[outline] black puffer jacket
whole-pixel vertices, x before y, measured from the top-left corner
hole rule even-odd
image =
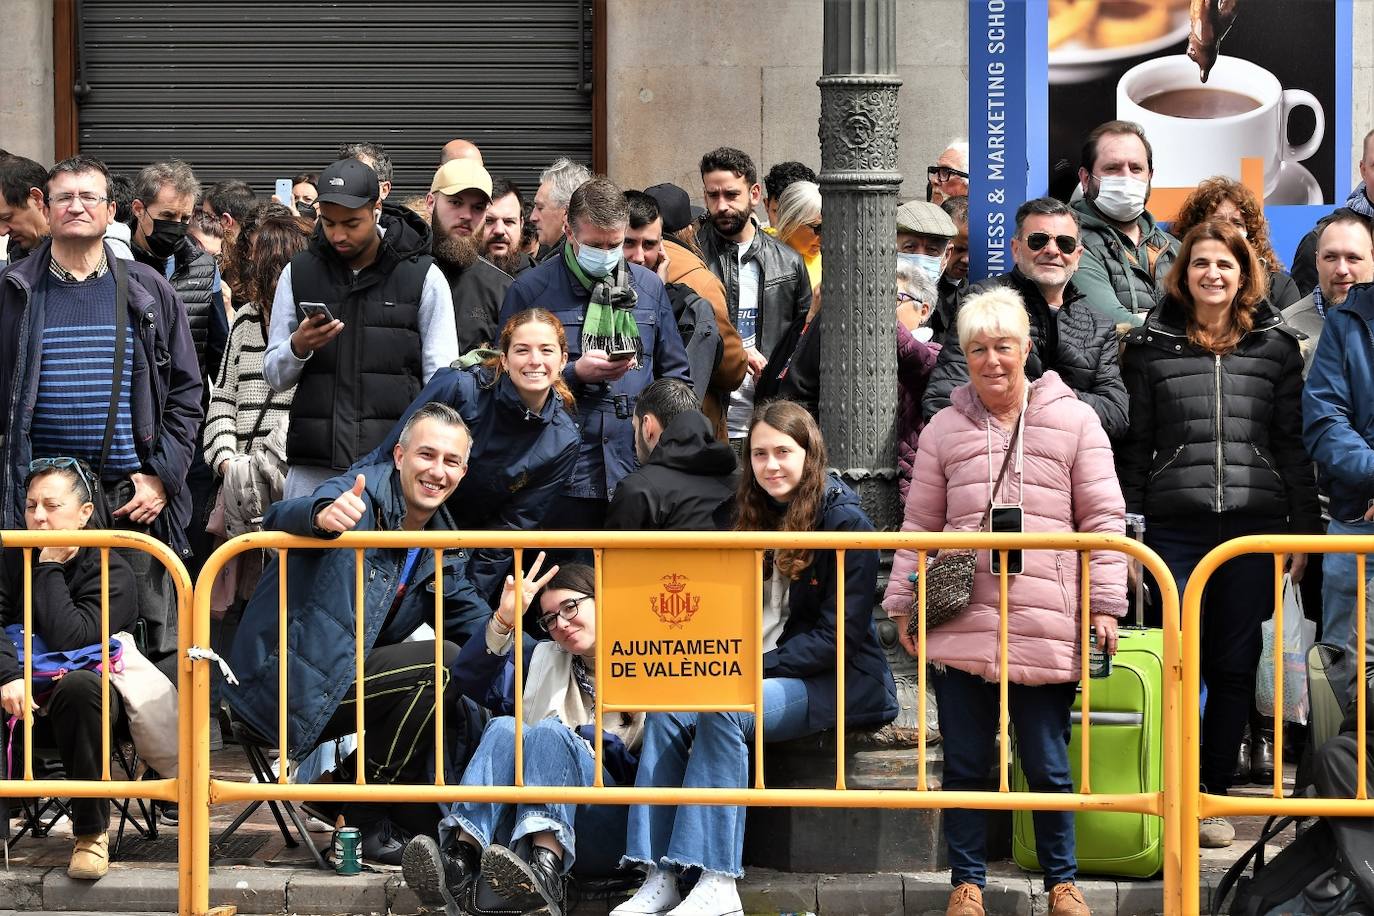
[[[1187,341],[1184,305],[1168,297],[1149,314],[1143,326],[1127,333],[1122,372],[1130,398],[1130,427],[1117,449],[1118,471],[1128,511],[1156,518],[1179,518],[1200,513],[1241,512],[1288,518],[1292,532],[1321,532],[1313,465],[1302,444],[1302,361],[1296,334],[1266,300],[1257,307],[1254,328],[1232,352],[1218,356]]]
[[[1120,375],[1118,337],[1112,321],[1090,306],[1070,280],[1064,291],[1064,303],[1057,311],[1050,308],[1036,284],[1015,268],[1009,273],[990,278],[968,288],[966,295],[971,296],[1002,286],[1016,290],[1026,304],[1029,315],[1032,352],[1026,367],[1027,379],[1034,380],[1053,369],[1081,400],[1093,408],[1109,438],[1115,440],[1127,431],[1127,393]],[[922,408],[927,420],[949,403],[953,391],[970,380],[966,359],[959,345],[957,325],[952,323],[925,392]]]

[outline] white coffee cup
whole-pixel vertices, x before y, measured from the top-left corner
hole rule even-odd
[[[1308,91],[1283,88],[1273,73],[1253,63],[1236,57],[1219,56],[1206,84],[1200,81],[1198,65],[1184,55],[1150,59],[1130,69],[1119,80],[1117,90],[1117,117],[1139,123],[1151,143],[1155,170],[1153,184],[1159,187],[1191,187],[1210,176],[1223,175],[1239,180],[1242,158],[1261,158],[1264,162],[1264,184],[1266,196],[1275,190],[1283,163],[1305,160],[1314,154],[1324,138],[1325,120],[1321,103]],[[1253,110],[1236,115],[1208,118],[1187,118],[1158,113],[1141,106],[1138,102],[1160,92],[1187,88],[1225,90],[1248,96],[1260,104]],[[1315,115],[1315,129],[1307,141],[1295,147],[1286,140],[1290,112],[1299,107],[1309,107]]]

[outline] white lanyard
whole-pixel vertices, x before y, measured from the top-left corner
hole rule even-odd
[[[1015,472],[1018,479],[1018,497],[1015,503],[998,503],[996,499],[997,478],[993,470],[993,438],[992,434],[993,418],[989,415],[986,428],[989,495],[988,503],[998,506],[1022,506],[1023,496],[1024,424],[1028,405],[1028,389],[1023,395],[1022,408],[1013,432],[1015,440]]]

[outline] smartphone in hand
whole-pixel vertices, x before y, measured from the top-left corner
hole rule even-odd
[[[299,309],[303,320],[307,320],[318,315],[322,315],[324,319],[323,323],[327,323],[335,319],[326,303],[304,301],[299,304]]]

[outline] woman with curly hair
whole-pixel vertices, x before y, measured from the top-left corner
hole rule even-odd
[[[1201,182],[1183,203],[1169,230],[1174,237],[1182,240],[1194,227],[1210,220],[1217,220],[1230,224],[1241,234],[1260,261],[1268,275],[1267,298],[1275,308],[1281,310],[1301,299],[1302,295],[1295,281],[1284,269],[1284,265],[1272,248],[1267,224],[1259,201],[1253,192],[1243,184],[1225,176],[1214,176]]]

